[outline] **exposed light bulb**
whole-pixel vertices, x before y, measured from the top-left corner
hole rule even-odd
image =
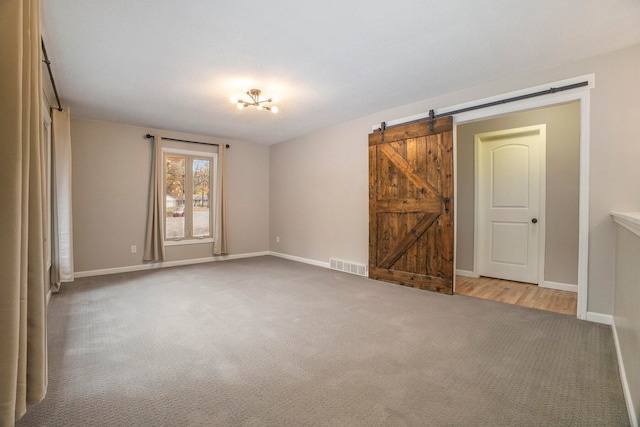
[[[273,97],[271,100],[271,102],[277,103],[278,101],[279,103],[279,98],[277,97]]]
[[[272,105],[271,110],[273,113],[277,113],[279,110],[277,106],[273,106]]]
[[[242,109],[244,108],[244,104],[242,103],[238,103],[237,106],[238,109]]]
[[[231,97],[230,100],[231,103],[236,104],[238,101],[238,99],[234,97]]]
[[[260,110],[264,109],[263,108],[263,106],[261,105],[257,105],[257,109]]]

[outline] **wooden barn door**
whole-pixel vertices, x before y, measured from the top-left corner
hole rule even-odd
[[[453,159],[452,116],[434,120],[432,130],[428,121],[419,122],[391,127],[383,131],[377,131],[369,135],[369,277],[394,283],[449,294],[453,294]]]

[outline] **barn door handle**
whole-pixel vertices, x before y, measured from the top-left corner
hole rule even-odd
[[[449,208],[450,198],[448,197],[443,198],[443,200],[445,204],[445,213],[449,213]]]

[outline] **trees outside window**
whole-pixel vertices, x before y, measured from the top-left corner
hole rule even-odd
[[[166,150],[164,156],[165,230],[165,240],[172,240],[212,238],[213,226],[213,203],[215,199],[213,190],[216,155],[209,153],[189,153],[182,151],[172,151]]]

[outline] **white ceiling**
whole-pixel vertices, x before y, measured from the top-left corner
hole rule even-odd
[[[629,46],[640,42],[640,0],[442,0],[324,0],[320,1],[196,0],[47,0],[42,2],[43,35],[63,105],[71,107],[72,116],[271,144],[276,143],[358,117],[462,89]],[[253,108],[241,111],[229,102],[230,96],[242,97],[242,88],[260,88],[266,97],[278,96],[280,112],[275,114]]]

